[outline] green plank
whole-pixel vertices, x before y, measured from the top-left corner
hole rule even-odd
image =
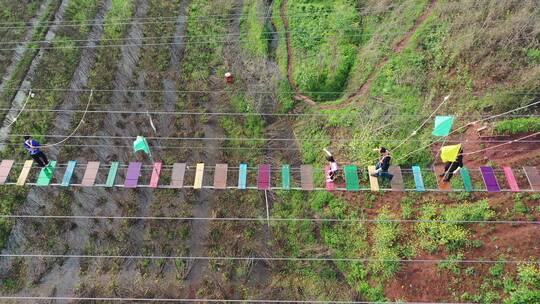
[[[38,177],[37,184],[39,186],[47,186],[50,184],[53,177],[57,162],[55,161],[50,161],[48,165],[46,167],[42,168],[40,173]]]
[[[106,187],[113,187],[116,179],[117,172],[119,165],[119,163],[117,162],[112,162],[111,165],[108,175],[106,183]]]
[[[345,177],[346,185],[346,190],[349,191],[359,191],[360,189],[359,184],[358,171],[356,166],[352,165],[346,165],[344,168]]]
[[[290,190],[290,166],[288,165],[283,165],[282,168],[282,188],[285,190]]]
[[[464,167],[459,171],[461,171],[461,175],[464,185],[466,191],[469,192],[473,191],[473,188],[471,179],[469,171],[466,167]]]

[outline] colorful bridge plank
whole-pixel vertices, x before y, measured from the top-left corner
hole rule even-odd
[[[149,186],[152,188],[157,188],[158,186],[160,175],[162,168],[163,165],[162,162],[155,162],[153,168],[151,178]]]
[[[137,187],[140,174],[142,166],[142,162],[130,162],[127,171],[124,186],[126,188],[135,188]]]
[[[301,173],[301,189],[309,191],[314,190],[313,173],[313,167],[310,165],[301,165],[300,171]]]
[[[75,169],[76,165],[76,161],[69,161],[64,174],[62,181],[61,186],[66,187],[70,186],[71,182],[71,179]]]
[[[226,164],[216,164],[215,168],[214,177],[214,189],[226,189],[227,181],[228,165]]]
[[[348,165],[344,166],[344,171],[347,191],[358,191],[360,190],[357,166],[351,165]]]
[[[174,163],[173,165],[171,177],[171,182],[170,184],[171,188],[179,189],[183,187],[184,183],[185,174],[186,168],[186,164],[184,163]]]
[[[334,191],[335,189],[335,183],[331,178],[330,180],[329,174],[330,170],[330,166],[325,166],[325,180],[326,190],[330,191]]]
[[[425,190],[425,188],[422,176],[420,167],[418,166],[413,166],[412,169],[413,174],[416,187],[416,190],[419,192],[424,192]]]
[[[540,191],[540,174],[536,168],[534,167],[528,166],[523,168],[529,182],[531,186],[531,190],[538,191]]]
[[[26,182],[26,180],[29,174],[33,164],[33,160],[26,160],[24,164],[20,174],[17,181],[16,185],[19,186],[24,186]]]
[[[48,165],[42,168],[38,177],[38,179],[36,183],[37,186],[47,186],[51,183],[57,163],[56,161],[50,161]]]
[[[118,169],[119,167],[119,163],[117,162],[112,162],[109,170],[106,182],[106,187],[113,187],[115,183]]]
[[[452,187],[450,182],[444,182],[444,180],[446,176],[438,176],[446,173],[443,166],[435,166],[434,171],[435,175],[436,173],[437,183],[438,185],[440,190],[443,191],[452,191]]]
[[[504,166],[503,169],[508,185],[511,191],[516,192],[520,191],[518,184],[512,169],[510,168],[512,167]]]
[[[86,187],[93,187],[96,179],[100,164],[100,162],[88,162],[86,166],[86,168],[81,184]]]
[[[204,172],[204,163],[198,163],[196,166],[196,168],[194,184],[193,188],[196,189],[202,189],[202,185]]]
[[[247,185],[247,164],[240,164],[239,169],[238,188],[239,189],[246,189]]]
[[[257,188],[261,190],[269,190],[270,188],[271,170],[271,166],[267,164],[264,164],[259,166],[258,173],[257,184]]]
[[[473,187],[472,182],[468,168],[464,167],[460,170],[460,172],[465,189],[467,192],[471,192],[473,191]]]
[[[10,172],[13,166],[14,162],[14,160],[2,160],[2,161],[0,164],[0,185],[2,185],[6,182]]]
[[[282,165],[282,188],[285,190],[290,190],[290,165]]]
[[[484,167],[480,167],[480,169],[484,182],[485,185],[488,192],[500,192],[500,187],[492,167],[482,166]]]
[[[379,187],[378,178],[371,175],[374,174],[375,174],[376,170],[375,166],[368,166],[368,170],[370,183],[370,187],[371,191],[379,191],[380,188]]]
[[[397,191],[404,191],[404,183],[401,168],[398,166],[390,166],[389,169],[389,173],[393,175],[393,177],[390,183],[391,185],[392,190]]]

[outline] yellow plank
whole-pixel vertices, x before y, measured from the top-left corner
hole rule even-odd
[[[18,186],[24,186],[26,182],[26,180],[28,176],[30,171],[33,164],[33,160],[28,160],[24,163],[23,167],[16,184]]]
[[[198,163],[196,166],[196,172],[195,176],[194,189],[202,189],[202,185],[204,170],[204,163]]]
[[[371,191],[379,191],[379,187],[378,178],[370,175],[373,174],[377,171],[376,170],[375,166],[368,166],[369,177],[370,181],[370,185]]]

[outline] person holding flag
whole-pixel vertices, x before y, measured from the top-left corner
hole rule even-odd
[[[444,177],[443,182],[450,182],[453,175],[458,173],[464,165],[463,162],[463,149],[460,143],[457,145],[442,147],[441,152],[441,158],[445,163],[444,172],[439,175],[440,177]]]

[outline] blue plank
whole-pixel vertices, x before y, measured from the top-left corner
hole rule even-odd
[[[419,192],[424,192],[425,190],[425,188],[423,180],[421,173],[421,170],[419,166],[413,166],[412,169],[414,177],[415,184],[416,186],[416,190]]]
[[[240,164],[239,171],[238,189],[246,189],[247,177],[247,164]]]
[[[69,161],[63,178],[62,183],[61,185],[65,187],[70,186],[72,176],[74,172],[74,170],[76,166],[76,161]]]

